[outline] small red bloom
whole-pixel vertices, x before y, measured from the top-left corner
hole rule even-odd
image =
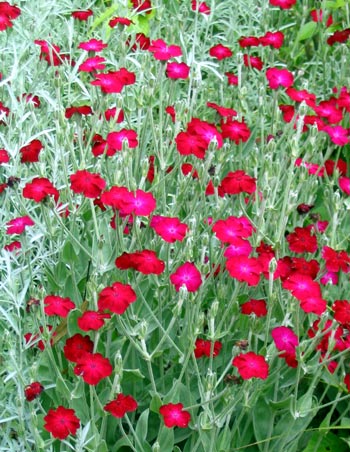
[[[69,312],[75,308],[75,303],[68,298],[63,298],[59,296],[49,295],[44,298],[44,311],[46,315],[50,316],[57,315],[64,318],[67,317]]]
[[[81,376],[86,383],[92,385],[96,385],[104,378],[106,378],[112,374],[113,368],[109,360],[101,355],[100,353],[91,353],[87,352],[77,359],[76,364],[74,371],[75,374]]]
[[[192,132],[187,131],[185,132],[179,132],[175,139],[177,151],[182,155],[190,155],[192,154],[198,158],[203,160],[205,156],[205,153],[208,147],[207,143],[205,141],[201,136],[196,134]]]
[[[87,105],[82,105],[84,106],[80,106],[74,107],[76,106],[68,107],[65,110],[65,118],[70,119],[74,114],[78,114],[84,116],[93,114],[92,108],[91,107]]]
[[[43,200],[48,196],[53,196],[55,201],[57,202],[59,197],[59,192],[47,178],[42,178],[36,177],[29,183],[27,183],[23,189],[23,197],[28,199],[32,199],[36,202],[39,202]]]
[[[95,330],[99,330],[104,324],[104,320],[111,318],[110,314],[97,311],[85,311],[82,315],[82,316],[77,319],[77,322],[80,329],[84,331]]]
[[[171,428],[176,426],[182,428],[187,428],[191,418],[191,414],[187,411],[183,410],[183,403],[174,404],[170,403],[169,404],[163,405],[159,408],[159,413],[163,416],[165,427]]]
[[[338,181],[339,187],[342,191],[344,193],[350,196],[350,178],[348,177],[340,177]]]
[[[199,357],[205,356],[210,357],[211,355],[214,357],[218,356],[220,352],[222,347],[222,343],[218,341],[213,342],[208,340],[201,339],[197,338],[195,343],[195,347],[194,354],[196,358],[201,358]]]
[[[104,114],[106,120],[108,121],[112,120],[116,123],[120,123],[124,121],[124,111],[121,109],[116,107],[112,107],[112,108],[107,109]]]
[[[129,19],[125,17],[113,17],[109,22],[109,26],[112,28],[116,27],[119,23],[120,24],[123,26],[129,26],[134,23],[134,22]]]
[[[45,423],[44,425],[44,429],[51,433],[53,437],[62,440],[66,438],[70,434],[75,435],[77,430],[80,426],[80,420],[76,417],[74,409],[68,409],[62,406],[58,406],[56,410],[50,409],[47,414],[44,418]]]
[[[219,196],[230,195],[236,195],[240,193],[247,193],[250,195],[255,192],[256,188],[256,178],[252,177],[247,174],[242,169],[237,171],[231,171],[223,178],[219,187]]]
[[[233,54],[231,50],[227,47],[221,44],[218,44],[218,45],[211,47],[209,51],[210,56],[211,56],[219,60],[222,60],[231,57]]]
[[[106,65],[105,66],[106,59],[103,57],[96,55],[98,56],[90,57],[85,60],[79,65],[78,72],[87,72],[100,71],[105,69]]]
[[[22,248],[22,246],[20,242],[18,241],[14,241],[10,243],[9,244],[4,246],[4,250],[11,252],[15,250],[18,250]]]
[[[228,259],[226,263],[226,267],[231,277],[241,282],[246,282],[250,286],[254,286],[258,285],[260,280],[260,276],[262,272],[262,267],[260,261],[256,258],[252,258],[245,256],[235,256]]]
[[[123,90],[124,86],[134,84],[136,80],[136,77],[134,73],[129,71],[122,67],[119,71],[109,71],[106,73],[98,73],[94,74],[95,80],[89,83],[93,85],[101,87],[101,91],[105,93],[119,93]]]
[[[29,217],[27,216],[22,216],[24,217],[20,217],[13,219],[6,223],[7,227],[6,234],[20,234],[24,232],[26,226],[32,226],[35,224],[33,220]]]
[[[327,40],[327,44],[331,46],[332,46],[336,43],[344,43],[349,39],[350,35],[350,28],[346,28],[348,29],[339,30],[335,31]]]
[[[226,243],[235,243],[237,239],[247,238],[251,236],[254,229],[252,225],[249,220],[245,217],[237,217],[231,216],[224,220],[219,220],[214,224],[212,229],[216,236],[221,242]]]
[[[147,15],[151,13],[152,6],[150,0],[131,0],[133,7],[137,12],[141,12],[145,11]]]
[[[150,225],[159,236],[161,236],[163,240],[169,243],[173,243],[178,240],[179,241],[183,240],[188,230],[188,225],[180,222],[178,218],[167,217],[158,215],[154,215],[151,220]]]
[[[24,390],[25,397],[27,401],[32,401],[37,398],[41,394],[44,389],[44,387],[38,382],[34,382],[26,386]]]
[[[108,403],[104,407],[104,409],[117,418],[121,418],[128,412],[132,412],[136,410],[138,406],[137,402],[132,396],[119,393],[114,400]]]
[[[130,304],[136,301],[136,294],[133,289],[129,284],[123,284],[119,282],[115,282],[109,287],[104,288],[99,294],[98,303],[98,307],[99,311],[108,310],[119,315],[124,313]]]
[[[84,336],[78,333],[71,337],[67,339],[63,350],[65,358],[70,361],[76,363],[79,358],[85,353],[92,353],[94,344],[88,335]]]
[[[193,11],[197,11],[200,13],[207,15],[209,15],[211,11],[209,6],[205,3],[207,2],[199,2],[196,0],[191,0],[191,8]]]
[[[70,187],[73,192],[78,193],[82,193],[85,197],[90,198],[96,198],[101,195],[102,192],[106,186],[106,182],[99,174],[91,173],[86,170],[79,170],[74,174],[70,175],[70,179],[71,183]]]
[[[339,146],[344,146],[350,142],[350,135],[349,131],[341,126],[332,126],[328,125],[324,127],[323,127],[322,131],[328,134],[330,138],[333,143]]]
[[[265,35],[259,38],[259,43],[263,46],[270,46],[274,48],[279,49],[283,44],[284,39],[284,35],[281,31],[273,32],[269,31],[265,33]]]
[[[286,69],[270,68],[266,70],[266,77],[268,81],[269,85],[271,89],[277,89],[281,86],[288,88],[294,83],[294,78],[292,73]]]
[[[293,233],[287,234],[286,240],[288,241],[289,247],[292,252],[299,253],[309,252],[312,253],[316,252],[318,248],[317,240],[315,235],[311,234],[311,231],[309,227],[299,228],[301,227],[296,227]]]
[[[88,41],[80,43],[78,46],[79,49],[84,49],[82,50],[90,51],[99,52],[106,48],[107,48],[108,44],[104,43],[102,40],[98,40],[93,38]]]
[[[254,36],[243,36],[239,38],[238,43],[241,48],[245,48],[258,46],[260,43],[259,38],[258,38]]]
[[[189,292],[193,292],[197,291],[202,283],[202,278],[201,274],[194,264],[195,263],[187,262],[186,263],[177,268],[175,272],[170,275],[170,279],[171,283],[175,286],[175,291],[176,289],[177,293],[184,284]]]
[[[244,66],[254,68],[258,70],[259,71],[261,71],[264,65],[263,61],[258,57],[256,56],[251,56],[247,54],[244,54],[243,56],[243,60]]]
[[[282,9],[290,9],[296,2],[296,0],[269,0],[269,1],[272,6],[277,6],[281,8]]]
[[[155,59],[163,61],[169,60],[170,58],[182,56],[182,51],[180,47],[176,45],[168,45],[161,39],[156,39],[158,40],[151,41],[151,44],[147,50],[154,54],[153,55]]]
[[[242,353],[235,357],[232,362],[233,366],[237,367],[238,371],[240,375],[244,380],[254,378],[267,379],[269,371],[269,367],[264,357],[265,356],[255,354],[254,352],[249,352],[247,353]]]
[[[168,78],[175,79],[187,79],[189,76],[190,71],[190,67],[185,63],[181,63],[173,62],[169,63],[169,61],[166,66],[166,74]]]
[[[27,344],[31,342],[31,345],[33,348],[34,344],[42,351],[45,350],[46,344],[41,338],[38,342],[39,337],[41,337],[44,332],[44,328],[40,325],[39,330],[40,334],[36,334],[28,333],[24,334],[24,338],[26,343]],[[52,335],[50,333],[50,339],[49,339],[48,343],[51,347],[52,346],[53,342],[53,337],[57,334],[53,331]],[[51,333],[52,329],[53,329],[52,325],[46,325],[47,331]]]
[[[337,300],[333,303],[332,308],[334,312],[334,319],[343,325],[350,325],[350,301],[346,300]]]
[[[238,84],[238,76],[232,73],[226,72],[225,74],[228,80],[228,85],[233,85],[237,86]]]
[[[71,16],[76,19],[82,21],[87,21],[89,17],[93,15],[93,11],[90,9],[86,10],[81,10],[72,12]]]
[[[247,302],[243,303],[241,306],[241,310],[242,314],[249,315],[254,314],[258,317],[263,317],[267,315],[267,311],[266,302],[263,300],[252,299]]]
[[[22,147],[19,151],[21,154],[21,163],[29,163],[38,162],[39,160],[39,155],[40,153],[43,148],[43,146],[40,140],[36,139],[34,139],[27,145]]]
[[[289,354],[295,355],[295,348],[299,345],[299,341],[297,336],[290,328],[283,326],[275,327],[271,332],[272,337],[278,350],[287,352]]]
[[[8,163],[10,160],[9,152],[4,149],[0,149],[0,165],[6,163]]]
[[[110,156],[114,155],[118,151],[122,151],[124,142],[130,148],[136,148],[138,145],[138,139],[136,131],[127,129],[123,129],[117,132],[110,132],[107,136],[107,143],[108,147],[107,151],[107,155]]]
[[[350,255],[345,252],[347,251],[337,251],[328,246],[324,246],[322,250],[322,257],[325,261],[325,265],[327,270],[332,272],[336,272],[341,271],[345,273],[350,272]]]
[[[242,121],[227,119],[225,122],[221,121],[222,137],[227,138],[233,141],[238,145],[241,142],[247,142],[251,134],[250,130],[244,121],[244,118]]]
[[[147,250],[137,251],[133,253],[124,253],[116,259],[115,263],[118,268],[123,270],[131,268],[144,274],[161,274],[165,268],[165,262],[159,259],[154,251],[145,249]]]

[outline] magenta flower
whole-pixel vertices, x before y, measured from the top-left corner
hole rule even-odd
[[[244,380],[254,378],[267,379],[269,371],[269,367],[264,357],[265,356],[255,354],[254,352],[249,352],[247,353],[242,353],[235,357],[232,362],[232,365],[236,367],[240,375]]]
[[[186,263],[177,268],[177,269],[174,273],[170,275],[170,279],[171,283],[175,286],[175,290],[179,291],[184,284],[189,292],[193,292],[197,291],[202,283],[202,279],[201,275],[199,271],[194,264],[195,263],[187,262]]]

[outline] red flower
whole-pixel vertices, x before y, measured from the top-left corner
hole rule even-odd
[[[226,193],[230,195],[233,194],[246,193],[251,194],[256,191],[256,179],[252,177],[247,174],[242,170],[238,170],[234,172],[229,172],[221,182],[219,189],[219,195],[223,197]]]
[[[265,35],[259,38],[259,43],[263,46],[270,46],[277,49],[281,47],[283,44],[284,39],[284,35],[281,31],[273,32],[269,31],[265,33]]]
[[[269,85],[271,89],[277,89],[281,86],[288,88],[294,83],[294,79],[293,74],[286,69],[270,68],[266,70],[266,77],[268,81]]]
[[[191,418],[191,414],[187,411],[183,410],[183,403],[174,404],[170,403],[169,404],[163,405],[159,408],[159,412],[163,417],[165,426],[169,428],[176,426],[182,428],[187,428]]]
[[[123,284],[119,282],[115,282],[110,286],[105,288],[100,292],[98,300],[98,307],[99,311],[108,310],[119,315],[124,313],[130,304],[136,301],[136,294],[130,285],[126,284]]]
[[[254,286],[258,285],[262,271],[262,267],[260,261],[256,258],[250,258],[246,256],[238,256],[236,257],[230,257],[226,263],[226,267],[231,277],[236,279],[241,282],[246,282],[250,286]]]
[[[94,75],[95,79],[94,81],[90,82],[92,85],[101,87],[102,92],[107,93],[120,93],[126,85],[134,84],[136,80],[135,73],[131,72],[124,68],[122,68],[118,71],[110,71],[106,73],[98,73]]]
[[[231,50],[227,47],[221,44],[218,44],[218,45],[211,47],[209,51],[210,56],[211,56],[219,60],[222,60],[231,57],[233,54]]]
[[[252,225],[249,220],[245,217],[237,217],[231,216],[224,220],[219,220],[214,224],[212,229],[218,239],[224,243],[235,243],[237,239],[246,238],[250,237],[252,234],[254,229]]]
[[[84,49],[82,50],[90,51],[99,52],[106,48],[107,48],[108,44],[104,43],[102,40],[98,40],[93,38],[88,41],[80,43],[78,46],[79,49]]]
[[[57,438],[61,440],[65,439],[69,434],[75,435],[77,430],[80,426],[80,421],[75,415],[75,411],[72,409],[68,409],[62,406],[58,406],[56,410],[50,409],[47,414],[44,418],[45,423],[44,425],[44,429],[51,433],[53,437]]]
[[[117,132],[110,132],[107,136],[107,141],[108,147],[106,155],[110,156],[114,155],[117,151],[121,151],[123,148],[123,144],[126,143],[129,148],[136,148],[138,145],[137,133],[133,130],[123,129]]]
[[[238,371],[240,375],[244,380],[252,378],[258,378],[265,379],[268,377],[269,369],[268,363],[265,360],[264,356],[255,354],[254,352],[247,352],[246,354],[242,353],[235,357],[232,362],[233,366],[237,367]]]
[[[350,136],[349,131],[341,126],[332,126],[326,125],[328,126],[323,127],[322,131],[328,134],[330,138],[333,143],[339,146],[344,146],[350,142]]]
[[[57,202],[59,197],[59,192],[47,178],[43,178],[35,177],[31,183],[27,183],[23,189],[23,198],[33,199],[35,202],[39,202],[43,200],[48,196],[53,196],[55,201]]]
[[[153,53],[154,58],[161,61],[170,59],[170,58],[182,56],[182,51],[180,47],[176,45],[170,45],[168,46],[162,39],[152,40],[151,44],[148,49],[151,53]]]
[[[129,26],[134,23],[134,22],[129,19],[125,17],[114,17],[109,21],[109,25],[112,29],[113,28],[119,24],[123,25],[124,26]]]
[[[195,263],[187,262],[186,263],[177,268],[175,272],[170,275],[170,279],[171,283],[175,286],[175,291],[176,289],[177,293],[184,284],[189,292],[193,292],[197,291],[202,283],[202,279],[201,275],[199,271],[194,264]]]
[[[104,63],[106,62],[105,58],[100,56],[93,56],[95,57],[90,57],[88,58],[79,65],[78,72],[92,72],[97,71],[104,70],[106,66]]]
[[[325,261],[325,265],[327,270],[332,272],[336,272],[341,271],[345,273],[350,272],[350,255],[345,252],[347,251],[336,251],[330,247],[324,246],[322,250],[322,257]]]
[[[223,138],[227,138],[233,141],[238,145],[241,142],[247,142],[251,134],[250,130],[244,121],[244,119],[241,121],[228,119],[224,122],[221,122],[222,136]]]
[[[0,164],[7,163],[10,161],[10,157],[8,151],[7,151],[4,149],[0,149]]]
[[[137,251],[133,253],[124,253],[116,259],[115,263],[118,268],[123,270],[131,268],[144,274],[159,274],[163,272],[165,267],[165,263],[159,259],[154,251],[150,250],[144,250],[142,251]]]
[[[290,9],[296,2],[296,0],[269,0],[269,1],[272,6],[277,6],[281,8],[282,9]]]
[[[200,159],[204,159],[206,150],[207,150],[208,146],[204,139],[199,135],[192,132],[187,131],[185,132],[179,132],[175,139],[177,150],[181,155],[189,155],[193,154]]]
[[[76,11],[72,12],[71,16],[76,19],[82,21],[87,21],[89,17],[93,15],[93,11],[90,9],[86,10],[84,10]]]
[[[151,220],[150,225],[159,236],[165,241],[169,243],[173,243],[178,240],[178,241],[182,241],[188,231],[188,225],[180,222],[178,218],[167,217],[158,215],[154,215]]]
[[[92,108],[91,107],[87,105],[82,105],[84,106],[80,106],[74,107],[76,106],[68,107],[65,110],[65,118],[69,119],[75,114],[84,115],[89,115],[93,114]]]
[[[241,306],[241,310],[242,314],[249,315],[254,314],[258,317],[263,317],[267,315],[266,301],[262,300],[252,299],[247,302],[243,303]]]
[[[309,227],[299,228],[301,227],[296,227],[293,233],[288,234],[286,238],[289,244],[289,247],[292,252],[299,253],[308,252],[313,253],[317,251],[318,247],[316,236],[311,234],[311,231]]]
[[[95,330],[99,330],[104,324],[104,320],[111,318],[110,314],[105,313],[97,311],[85,311],[82,316],[77,319],[77,322],[80,329],[84,331]]]
[[[24,232],[26,226],[32,226],[35,224],[31,218],[27,216],[22,216],[24,217],[20,217],[13,219],[6,223],[7,227],[6,234],[20,234]]]
[[[7,29],[5,28],[11,28],[13,25],[11,21],[11,20],[15,19],[21,14],[21,10],[16,6],[11,5],[7,2],[6,1],[4,2],[0,2],[0,31],[3,31]]]
[[[145,11],[147,13],[145,14],[150,14],[151,12],[152,5],[150,0],[131,0],[131,2],[133,6],[133,8],[139,12]]]
[[[82,376],[83,380],[88,384],[92,385],[96,385],[104,378],[106,378],[112,374],[113,368],[109,360],[101,355],[100,353],[89,353],[87,352],[77,359],[75,368],[74,369],[74,373],[79,376]]]
[[[106,186],[106,182],[99,174],[91,173],[86,170],[79,170],[74,174],[70,176],[71,185],[70,186],[71,190],[76,193],[82,193],[85,197],[90,198],[97,198],[102,192]]]
[[[75,305],[70,298],[63,298],[59,296],[49,295],[44,298],[44,311],[46,315],[50,316],[57,315],[64,318],[67,317],[69,312],[75,308]]]
[[[44,148],[40,140],[34,139],[27,145],[22,147],[19,151],[21,154],[21,163],[34,162],[38,162],[39,160],[39,155],[40,151]]]
[[[81,356],[85,353],[92,353],[94,345],[92,341],[89,336],[83,336],[79,333],[67,339],[63,350],[65,358],[70,361],[76,363]]]
[[[4,250],[11,252],[15,250],[18,250],[22,248],[22,246],[20,242],[18,241],[14,241],[10,243],[9,244],[4,246]]]
[[[271,332],[272,337],[278,350],[287,352],[288,354],[295,355],[295,348],[299,345],[299,341],[297,336],[290,328],[283,326],[275,327]]]
[[[193,11],[197,11],[200,13],[207,15],[209,15],[211,11],[209,6],[205,3],[207,2],[198,2],[195,0],[191,0],[191,8]]]
[[[333,46],[336,42],[340,43],[344,43],[345,42],[349,39],[350,35],[350,28],[349,28],[342,30],[338,30],[333,33],[327,40],[327,44],[331,46]]]
[[[237,237],[236,238],[232,238],[232,240],[229,245],[226,249],[224,253],[224,256],[228,258],[232,257],[241,256],[249,256],[253,249],[253,248],[249,242],[250,241]]]
[[[39,396],[44,389],[44,387],[38,382],[34,382],[29,385],[26,386],[24,390],[25,397],[27,401],[32,401]]]
[[[243,56],[243,60],[244,66],[254,68],[261,72],[262,69],[264,64],[262,60],[259,57],[255,56],[251,56],[247,54],[244,54]]]
[[[350,178],[348,177],[340,177],[338,181],[339,187],[343,192],[344,193],[350,196]]]
[[[213,108],[220,116],[224,118],[228,118],[232,117],[237,116],[237,111],[233,109],[221,106],[215,103],[211,102],[207,102],[207,106],[210,108]]]
[[[108,403],[104,407],[104,409],[117,418],[121,418],[128,412],[132,412],[136,410],[138,406],[137,402],[132,396],[119,393],[114,400]]]
[[[346,300],[337,300],[333,303],[332,308],[334,312],[334,319],[343,325],[350,325],[350,301]]]
[[[258,46],[260,43],[259,38],[258,38],[254,36],[243,36],[238,39],[238,43],[241,48],[245,48]]]
[[[214,357],[218,356],[220,352],[222,347],[222,343],[218,341],[213,342],[208,340],[201,339],[197,338],[195,343],[195,347],[194,354],[196,358],[201,358],[199,357],[205,356],[210,357],[211,355]]]
[[[41,338],[38,342],[37,339],[41,336],[38,334],[27,333],[23,335],[26,342],[26,344],[31,343],[32,348],[35,344],[41,351],[45,350],[46,344]],[[52,346],[53,342],[53,338],[56,334],[55,332],[50,336],[49,345]],[[46,325],[47,330],[50,334],[53,328],[52,325]],[[39,330],[40,334],[42,335],[45,329],[41,326],[40,325]]]
[[[190,67],[185,63],[181,63],[173,62],[169,63],[169,61],[166,66],[166,74],[168,78],[175,79],[187,79],[189,76],[190,71]]]
[[[226,72],[225,75],[227,77],[228,81],[228,85],[233,85],[237,86],[238,84],[238,76],[232,73]]]
[[[300,273],[293,273],[282,283],[282,287],[290,291],[294,297],[300,300],[308,299],[312,297],[317,298],[321,298],[321,292],[319,284],[313,280],[310,276]]]
[[[316,97],[314,93],[310,93],[306,90],[297,90],[292,87],[290,87],[286,89],[286,94],[293,100],[297,102],[301,102],[304,101],[308,106],[312,107],[314,106],[316,101]],[[294,110],[293,112],[293,117],[294,115]]]
[[[119,123],[123,122],[124,118],[124,113],[122,109],[114,107],[107,109],[104,114],[106,120],[109,121],[113,119],[114,122],[115,120],[115,123]]]

